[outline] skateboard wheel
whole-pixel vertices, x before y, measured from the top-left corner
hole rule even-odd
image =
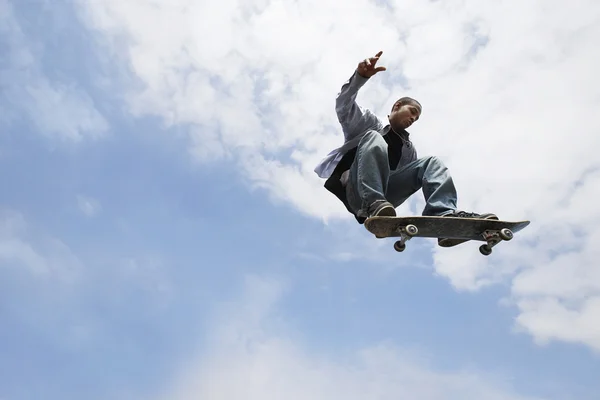
[[[394,249],[398,252],[402,252],[405,250],[406,246],[406,244],[401,242],[402,241],[396,241],[394,244]]]
[[[504,228],[500,230],[499,234],[502,239],[506,241],[508,241],[512,239],[513,237],[513,233],[510,229],[506,228]]]
[[[410,224],[405,227],[405,230],[408,235],[413,236],[417,234],[418,232],[417,226]]]
[[[484,256],[488,256],[492,253],[492,249],[486,244],[485,245],[481,245],[479,248],[480,251]]]

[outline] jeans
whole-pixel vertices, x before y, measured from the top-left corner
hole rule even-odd
[[[422,188],[426,205],[421,215],[428,216],[438,216],[451,213],[456,210],[457,196],[455,186],[447,168],[440,159],[434,156],[425,157],[416,160],[395,170],[390,171],[388,156],[388,146],[382,135],[375,131],[370,131],[360,140],[354,161],[349,171],[346,193],[349,206],[357,216],[368,217],[369,207],[373,202],[380,200],[386,200],[396,207],[403,203],[414,193]]]

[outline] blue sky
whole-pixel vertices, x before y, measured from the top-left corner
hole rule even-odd
[[[505,31],[510,5],[496,9],[445,1],[425,5],[391,3],[387,14],[370,2],[352,1],[345,10],[346,23],[334,19],[339,6],[328,1],[317,7],[320,17],[310,18],[303,6],[265,2],[186,3],[110,2],[21,2],[0,0],[0,180],[3,184],[0,217],[0,399],[208,399],[345,398],[492,399],[593,399],[599,390],[600,288],[596,244],[600,214],[584,204],[598,192],[596,122],[580,123],[579,115],[598,106],[597,88],[582,83],[598,63],[587,51],[600,31],[600,7],[590,1],[563,26],[556,15],[526,5],[510,33]],[[440,154],[454,170],[463,208],[492,210],[509,219],[532,219],[532,226],[485,259],[474,244],[439,250],[432,241],[414,240],[404,254],[393,252],[392,241],[375,241],[323,188],[311,168],[340,141],[332,100],[359,60],[382,48],[390,74],[364,88],[360,101],[383,116],[397,94],[409,86],[425,104],[423,123],[414,133],[420,154]],[[472,165],[505,163],[506,155],[498,146],[515,146],[510,165],[491,176]],[[419,194],[399,212],[418,215],[423,204]],[[550,231],[567,244],[562,253],[544,233]],[[576,139],[565,150],[563,132],[567,125]],[[481,98],[468,115],[460,111],[475,95]],[[484,43],[475,57],[470,53],[472,43]],[[359,39],[368,28],[377,40]],[[556,31],[563,34],[564,42],[552,43]],[[303,31],[306,21],[314,21],[316,28]],[[336,45],[343,37],[357,46]],[[555,98],[573,100],[556,106]],[[513,35],[527,38],[515,45]],[[395,45],[396,35],[409,38]]]

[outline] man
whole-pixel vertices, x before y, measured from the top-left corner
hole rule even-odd
[[[387,69],[376,65],[382,54],[382,50],[373,57],[361,61],[351,78],[343,85],[336,99],[336,112],[344,134],[344,144],[331,152],[315,169],[319,177],[326,179],[325,187],[339,198],[361,224],[370,216],[396,216],[395,208],[399,206],[418,190],[422,189],[426,203],[422,215],[427,216],[448,216],[466,218],[478,218],[499,219],[493,214],[480,214],[457,210],[457,193],[452,179],[446,167],[439,158],[432,156],[419,158],[406,129],[418,120],[422,112],[422,106],[418,101],[409,97],[402,97],[394,103],[386,125],[369,110],[358,105],[355,100],[359,89],[374,75]],[[440,238],[437,243],[443,247],[454,246],[465,241]]]

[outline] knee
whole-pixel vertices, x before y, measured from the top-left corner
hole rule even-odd
[[[444,167],[444,163],[443,162],[439,157],[435,156],[429,156],[425,158],[428,165],[435,166]]]
[[[424,165],[425,169],[432,171],[440,171],[438,172],[446,171],[447,169],[446,165],[444,163],[439,157],[435,156],[427,156],[429,157],[425,157],[425,161]]]
[[[387,143],[382,135],[378,132],[374,130],[370,130],[363,136],[359,144],[363,147],[385,149],[387,149]]]

